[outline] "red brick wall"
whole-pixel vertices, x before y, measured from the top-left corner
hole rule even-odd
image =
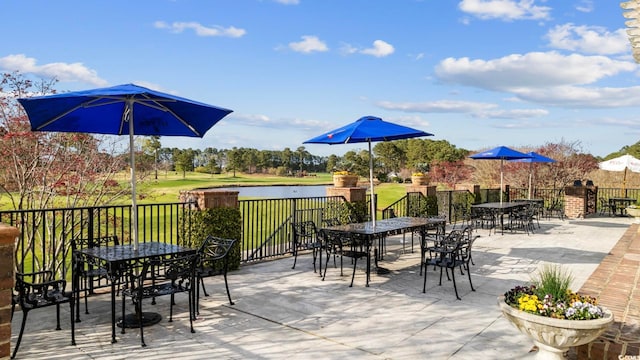
[[[11,300],[12,290],[14,283],[14,252],[15,240],[19,233],[17,228],[0,223],[0,359],[8,359],[10,355],[11,325]]]

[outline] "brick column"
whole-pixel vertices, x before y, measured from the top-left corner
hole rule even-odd
[[[418,192],[422,193],[425,196],[436,196],[436,186],[424,185],[413,185],[413,184],[407,186],[406,191],[407,193]]]
[[[565,216],[568,218],[584,218],[587,214],[587,187],[583,186],[566,186],[565,189],[564,206]]]
[[[222,207],[239,208],[238,197],[239,191],[218,190],[212,189],[208,189],[206,190],[198,190],[180,191],[179,200],[181,202],[187,202],[191,201],[195,203],[199,209],[221,208]]]
[[[17,228],[0,223],[0,359],[9,359],[10,355],[11,325],[11,307],[12,289],[14,285],[14,254],[15,240],[20,234]]]
[[[343,196],[347,202],[366,202],[366,195],[367,187],[335,187],[331,186],[326,188],[326,196]]]

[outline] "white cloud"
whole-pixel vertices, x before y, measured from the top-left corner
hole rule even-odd
[[[340,53],[344,55],[350,55],[358,52],[358,49],[350,44],[345,43],[341,45],[340,49]]]
[[[246,34],[246,30],[231,26],[226,28],[219,26],[206,27],[196,22],[174,22],[170,24],[163,21],[156,21],[153,27],[160,29],[166,29],[176,33],[181,33],[189,29],[193,30],[198,36],[207,37],[227,37],[238,38],[243,36]]]
[[[622,72],[632,72],[638,68],[636,64],[628,61],[616,61],[603,56],[562,55],[555,52],[531,53],[523,55],[512,55],[492,60],[471,60],[467,58],[455,59],[451,58],[443,60],[436,68],[436,76],[442,81],[489,90],[506,92],[515,95],[521,100],[551,106],[570,108],[610,108],[632,106],[640,106],[640,87],[614,88],[585,86],[607,77],[616,75]]]
[[[435,74],[441,81],[492,90],[517,92],[519,88],[546,88],[555,86],[588,84],[593,83],[605,77],[615,75],[621,72],[632,71],[638,68],[634,63],[623,61],[618,61],[602,56],[585,56],[577,54],[563,55],[556,52],[531,52],[523,55],[515,54],[492,60],[474,60],[467,58],[448,58],[441,61],[436,67]]]
[[[301,2],[298,0],[273,0],[277,3],[285,5],[297,5]]]
[[[579,12],[589,13],[593,11],[594,9],[594,5],[592,0],[583,0],[578,4],[576,6],[576,10],[581,11]]]
[[[395,49],[392,45],[382,40],[375,40],[373,43],[373,47],[361,50],[360,49],[360,53],[370,55],[377,57],[385,57],[394,53]]]
[[[519,119],[545,116],[548,115],[548,111],[543,109],[499,109],[497,104],[467,101],[461,101],[442,100],[438,101],[411,103],[395,103],[387,101],[383,101],[376,103],[380,107],[389,110],[398,110],[406,112],[431,113],[461,113],[468,114],[474,117],[479,118]]]
[[[273,119],[266,115],[260,114],[252,114],[234,113],[229,116],[233,119],[233,125],[265,128],[270,129],[286,129],[295,128],[303,130],[312,129],[318,129],[316,128],[332,125],[315,120],[293,119],[289,118]]]
[[[621,28],[612,33],[603,27],[593,26],[579,26],[570,23],[562,25],[557,25],[548,32],[546,36],[549,40],[549,45],[554,48],[585,53],[600,54],[618,54],[630,52],[630,46],[626,31]]]
[[[598,87],[559,86],[546,89],[520,89],[517,93],[520,98],[532,102],[553,106],[569,108],[607,108],[636,107],[640,106],[640,86],[621,88]]]
[[[543,6],[536,6],[534,0],[462,0],[458,5],[459,9],[464,12],[481,19],[500,19],[505,21],[522,20],[549,20],[551,8]]]
[[[0,68],[10,71],[18,71],[25,74],[31,74],[42,77],[51,78],[55,78],[62,82],[82,82],[98,86],[104,86],[109,83],[98,76],[96,71],[88,68],[81,63],[64,63],[60,62],[38,65],[35,58],[30,58],[23,54],[13,54],[0,58]]]
[[[303,41],[297,42],[293,42],[289,43],[289,48],[294,51],[303,53],[322,52],[328,51],[327,45],[316,36],[304,35],[306,36],[302,36]]]
[[[468,113],[488,110],[496,108],[496,104],[465,101],[461,101],[439,100],[441,101],[421,102],[410,103],[412,102],[397,103],[386,101],[380,101],[377,105],[385,109],[392,110],[400,110],[408,112],[435,113]]]
[[[496,110],[476,113],[472,114],[475,117],[483,118],[502,119],[524,119],[542,117],[549,115],[549,111],[544,109],[502,109],[500,110]]]

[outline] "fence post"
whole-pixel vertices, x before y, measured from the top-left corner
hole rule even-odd
[[[10,355],[11,325],[11,309],[12,289],[14,285],[14,251],[16,238],[20,233],[17,228],[0,223],[0,359],[8,359]]]

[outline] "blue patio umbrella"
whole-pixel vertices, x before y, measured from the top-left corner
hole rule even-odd
[[[372,116],[364,116],[356,121],[303,142],[305,143],[328,144],[332,145],[337,144],[364,143],[368,143],[369,159],[369,177],[371,197],[371,214],[373,225],[375,226],[376,211],[373,178],[373,156],[371,146],[371,142],[399,140],[425,136],[433,136],[433,134],[419,130],[385,121],[380,118]]]
[[[529,182],[528,195],[528,199],[531,199],[532,193],[532,188],[533,166],[532,168],[533,163],[552,163],[557,161],[550,158],[542,155],[532,151],[526,154],[532,157],[529,158],[525,158],[509,160],[515,162],[522,162],[529,163]]]
[[[530,158],[531,156],[517,151],[510,148],[503,146],[498,147],[471,155],[470,158],[478,160],[501,160],[500,165],[500,203],[504,202],[503,201],[503,164],[504,160],[509,160]]]
[[[138,245],[135,160],[133,141],[134,135],[202,137],[212,126],[233,111],[131,84],[65,93],[52,95],[17,99],[26,111],[33,131],[71,132],[122,135],[129,135],[130,164],[131,168],[133,245],[136,250]]]

